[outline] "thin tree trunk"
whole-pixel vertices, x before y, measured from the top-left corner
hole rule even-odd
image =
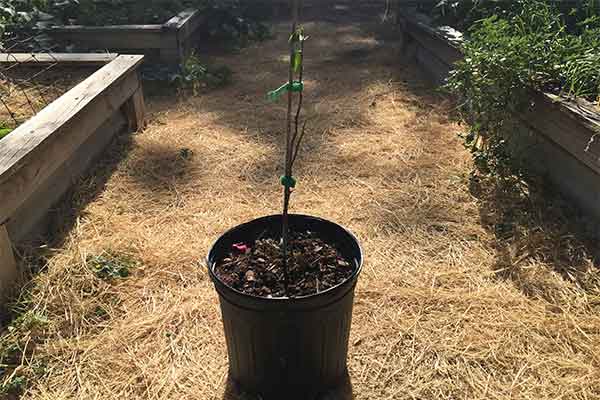
[[[291,177],[292,175],[292,137],[292,131],[293,117],[292,113],[293,105],[293,93],[291,89],[294,81],[294,70],[292,61],[294,56],[294,43],[290,40],[290,57],[289,80],[287,120],[287,127],[285,139],[285,152],[284,156],[285,162],[285,177]],[[288,259],[289,247],[289,206],[291,194],[291,189],[288,185],[284,185],[284,199],[282,219],[282,241],[283,263],[284,283],[286,292],[286,296],[289,296],[288,290],[289,282]],[[298,23],[299,5],[299,0],[293,0],[292,11],[292,17],[293,21],[291,34],[293,35],[296,31]]]

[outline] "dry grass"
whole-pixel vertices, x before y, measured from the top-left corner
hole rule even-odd
[[[469,190],[470,158],[455,135],[459,128],[447,119],[449,105],[428,86],[414,67],[403,63],[395,47],[385,46],[355,24],[310,23],[307,28],[312,38],[307,49],[307,88],[311,134],[298,164],[299,187],[293,198],[293,210],[324,216],[348,226],[362,241],[367,261],[358,286],[349,361],[355,399],[600,399],[600,302],[597,273],[583,243],[563,228],[559,210],[547,216],[536,204],[503,198],[484,184],[477,199]],[[22,398],[29,399],[221,399],[225,390],[227,362],[217,298],[202,262],[210,243],[225,229],[254,217],[279,212],[281,200],[279,182],[284,104],[267,104],[262,98],[285,79],[285,32],[278,38],[221,60],[237,71],[234,86],[174,104],[172,97],[150,99],[150,127],[127,145],[115,146],[112,159],[129,150],[113,171],[110,160],[93,177],[83,181],[73,199],[80,212],[60,247],[47,251],[47,269],[32,280],[28,315],[38,322],[4,336],[7,342],[20,335],[19,346],[27,348],[16,376],[40,370]],[[111,283],[96,278],[85,259],[108,251],[140,261],[129,278]],[[501,238],[491,230],[504,220],[507,209],[524,217],[514,223],[521,233]]]
[[[82,81],[93,72],[93,68],[65,68],[61,66],[29,67],[20,67],[11,65],[0,67],[0,105],[0,126],[14,128],[34,115],[51,102]]]

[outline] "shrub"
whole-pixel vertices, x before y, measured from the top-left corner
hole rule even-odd
[[[424,2],[419,5],[419,11],[427,14],[433,17],[436,23],[443,25],[449,25],[461,31],[468,31],[471,26],[480,20],[494,16],[506,19],[514,16],[522,12],[522,6],[519,1],[511,0],[443,0],[432,2]],[[567,27],[574,31],[578,30],[577,25],[580,21],[599,14],[600,6],[600,1],[596,0],[543,0],[544,5],[551,6],[563,14]]]
[[[47,5],[45,0],[18,0],[5,2],[0,1],[0,47],[1,47],[5,33],[13,27],[17,26],[21,28],[28,28],[32,26],[40,12],[45,9]]]
[[[161,24],[179,12],[187,8],[196,8],[202,10],[207,17],[208,31],[211,35],[232,40],[260,39],[265,37],[266,25],[261,22],[261,18],[252,11],[252,6],[240,0],[49,0],[45,10],[55,16],[58,22],[62,24],[76,23],[86,25],[145,24]]]
[[[466,145],[472,150],[478,168],[481,172],[502,175],[513,173],[523,174],[525,170],[514,148],[521,142],[523,130],[514,122],[515,116],[530,106],[532,90],[548,91],[568,96],[581,96],[594,101],[599,101],[600,85],[600,30],[597,16],[588,17],[569,28],[566,16],[548,2],[537,0],[518,0],[510,18],[492,16],[475,23],[470,30],[464,47],[465,59],[458,63],[449,80],[447,88],[461,99],[458,109],[460,115],[470,126],[470,130],[465,136]]]

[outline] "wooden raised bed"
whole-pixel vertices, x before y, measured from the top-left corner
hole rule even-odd
[[[56,26],[44,29],[44,32],[59,42],[73,44],[78,48],[84,50],[91,50],[106,49],[122,53],[131,52],[138,54],[142,53],[151,58],[158,59],[162,62],[169,64],[179,64],[191,53],[195,46],[195,34],[205,21],[205,17],[197,10],[185,10],[163,24],[135,25],[89,26],[76,25],[70,26]]]
[[[116,58],[119,54],[109,53],[102,53],[100,54],[94,53],[23,53],[0,53],[0,64],[11,64],[16,63],[22,66],[29,66],[36,67],[45,64],[54,64],[80,66],[95,66],[107,64]]]
[[[50,104],[0,141],[0,242],[0,295],[4,294],[19,274],[12,254],[12,245],[30,238],[33,234],[44,230],[45,217],[51,209],[100,154],[118,132],[128,129],[132,131],[142,129],[144,122],[144,102],[141,83],[137,70],[144,56],[134,55],[122,55],[105,65],[82,82]],[[99,57],[95,62],[91,56],[86,56],[83,62],[85,66],[92,62],[102,63]],[[7,59],[6,55],[0,55],[0,60]],[[68,65],[74,65],[72,58]]]
[[[533,168],[545,175],[566,195],[587,213],[600,219],[600,110],[592,104],[583,100],[574,101],[545,93],[534,93],[534,106],[514,118],[519,118],[534,131],[535,150],[528,153]],[[453,64],[464,57],[461,50],[462,34],[449,27],[433,27],[426,16],[406,12],[401,14],[400,21],[404,37],[404,55],[415,59],[437,84],[444,82],[453,68]]]

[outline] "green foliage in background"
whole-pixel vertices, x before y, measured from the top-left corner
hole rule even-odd
[[[35,22],[40,12],[46,9],[48,5],[47,0],[12,0],[8,1],[0,1],[0,45],[5,32],[11,27],[16,26],[24,28],[27,27],[31,27]]]
[[[505,176],[512,173],[522,174],[526,170],[515,149],[523,140],[523,130],[515,121],[515,116],[530,107],[533,91],[537,90],[570,96],[584,97],[592,101],[599,101],[600,85],[600,20],[596,14],[566,15],[547,2],[539,0],[517,0],[510,17],[492,16],[474,23],[468,33],[464,48],[465,58],[456,65],[456,69],[450,77],[447,88],[460,99],[458,110],[462,119],[470,125],[470,130],[465,136],[466,145],[472,150],[478,168],[482,172]],[[575,17],[579,18],[575,23],[571,19]]]
[[[480,20],[494,16],[505,19],[510,18],[522,12],[522,6],[519,1],[515,0],[439,0],[434,1],[422,1],[418,7],[418,11],[432,16],[438,25],[449,25],[461,31],[468,31],[471,26]],[[568,29],[578,31],[577,24],[589,17],[599,14],[600,6],[600,0],[539,0],[546,6],[550,6],[561,13]]]
[[[144,24],[162,24],[182,10],[190,8],[200,9],[207,18],[207,31],[211,36],[226,40],[243,41],[249,39],[261,40],[269,36],[269,28],[262,21],[261,15],[256,13],[251,5],[241,0],[49,0],[44,10],[56,17],[57,23],[64,24],[99,25]]]
[[[264,22],[269,13],[269,10],[241,0],[14,0],[4,1],[0,0],[0,41],[6,32],[28,35],[33,27],[45,27],[53,25],[79,25],[98,26],[132,24],[162,24],[183,10],[191,8],[199,9],[206,18],[204,25],[204,34],[214,40],[225,44],[228,48],[237,49],[252,41],[261,41],[272,37],[270,26]]]
[[[202,88],[215,88],[230,84],[232,77],[232,71],[226,66],[211,67],[202,63],[200,58],[195,54],[192,55],[186,59],[182,65],[179,73],[173,76],[172,80],[182,89],[191,89],[194,95],[198,94]]]

